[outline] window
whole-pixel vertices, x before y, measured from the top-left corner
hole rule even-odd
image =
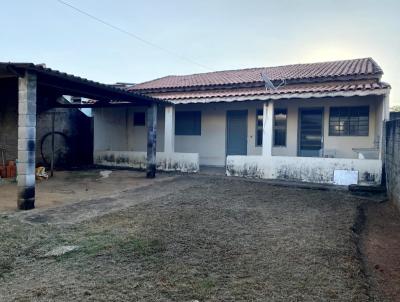
[[[275,109],[274,112],[274,146],[286,146],[287,121],[287,109]]]
[[[134,126],[145,126],[145,112],[134,112]]]
[[[201,135],[201,112],[199,111],[176,111],[175,114],[175,134],[178,135]]]
[[[369,106],[360,106],[358,107],[330,107],[329,130],[329,136],[369,136]]]
[[[286,146],[286,139],[287,117],[287,109],[274,109],[274,146]],[[263,128],[263,110],[259,109],[256,113],[256,146],[262,146]]]
[[[256,113],[256,146],[262,146],[263,130],[263,111],[262,109],[258,109]]]

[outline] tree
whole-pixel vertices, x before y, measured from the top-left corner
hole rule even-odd
[[[400,112],[400,105],[394,105],[396,106],[392,106],[390,109],[391,112]]]

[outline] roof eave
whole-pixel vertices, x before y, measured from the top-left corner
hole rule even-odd
[[[207,104],[205,103],[228,102],[258,101],[280,100],[285,99],[302,99],[315,98],[338,97],[368,96],[371,95],[385,95],[390,91],[390,87],[385,88],[370,90],[339,91],[335,92],[318,92],[296,93],[269,95],[240,96],[226,97],[197,98],[193,98],[181,99],[169,100],[175,104],[189,104],[200,103]]]
[[[57,79],[61,79],[68,82],[76,84],[88,86],[95,89],[99,89],[107,92],[111,94],[123,96],[125,98],[130,99],[133,101],[137,100],[152,103],[166,104],[171,103],[162,99],[156,98],[140,93],[114,87],[113,86],[97,82],[69,74],[58,71],[31,63],[15,63],[9,62],[7,63],[0,63],[1,67],[6,70],[12,75],[17,77],[21,77],[25,76],[25,72],[31,72],[36,74],[40,76]]]

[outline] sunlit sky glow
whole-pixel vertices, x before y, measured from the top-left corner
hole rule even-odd
[[[151,42],[217,70],[280,65],[364,57],[373,57],[384,70],[383,80],[392,84],[391,105],[400,105],[400,17],[400,1],[394,0],[373,1],[369,0],[282,0],[278,1],[260,0],[201,0],[196,1],[182,0],[150,0],[146,1],[112,0],[64,0],[104,20],[142,37]],[[0,36],[2,41],[0,49],[0,61],[12,61],[44,63],[49,67],[106,83],[123,82],[140,82],[171,74],[186,74],[208,71],[201,67],[178,58],[125,35],[76,12],[54,0],[31,1],[27,0],[1,0]]]

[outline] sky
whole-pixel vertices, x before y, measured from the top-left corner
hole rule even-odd
[[[1,9],[0,28],[0,61],[6,62],[10,61],[44,63],[49,67],[105,83],[126,82],[137,83],[172,74],[178,75],[220,70],[281,65],[369,57],[374,58],[384,71],[383,80],[391,84],[391,106],[400,104],[400,0],[273,0],[170,0],[166,1],[158,0],[62,0],[102,20],[139,37],[147,43],[109,27],[86,16],[55,0],[0,0]]]

